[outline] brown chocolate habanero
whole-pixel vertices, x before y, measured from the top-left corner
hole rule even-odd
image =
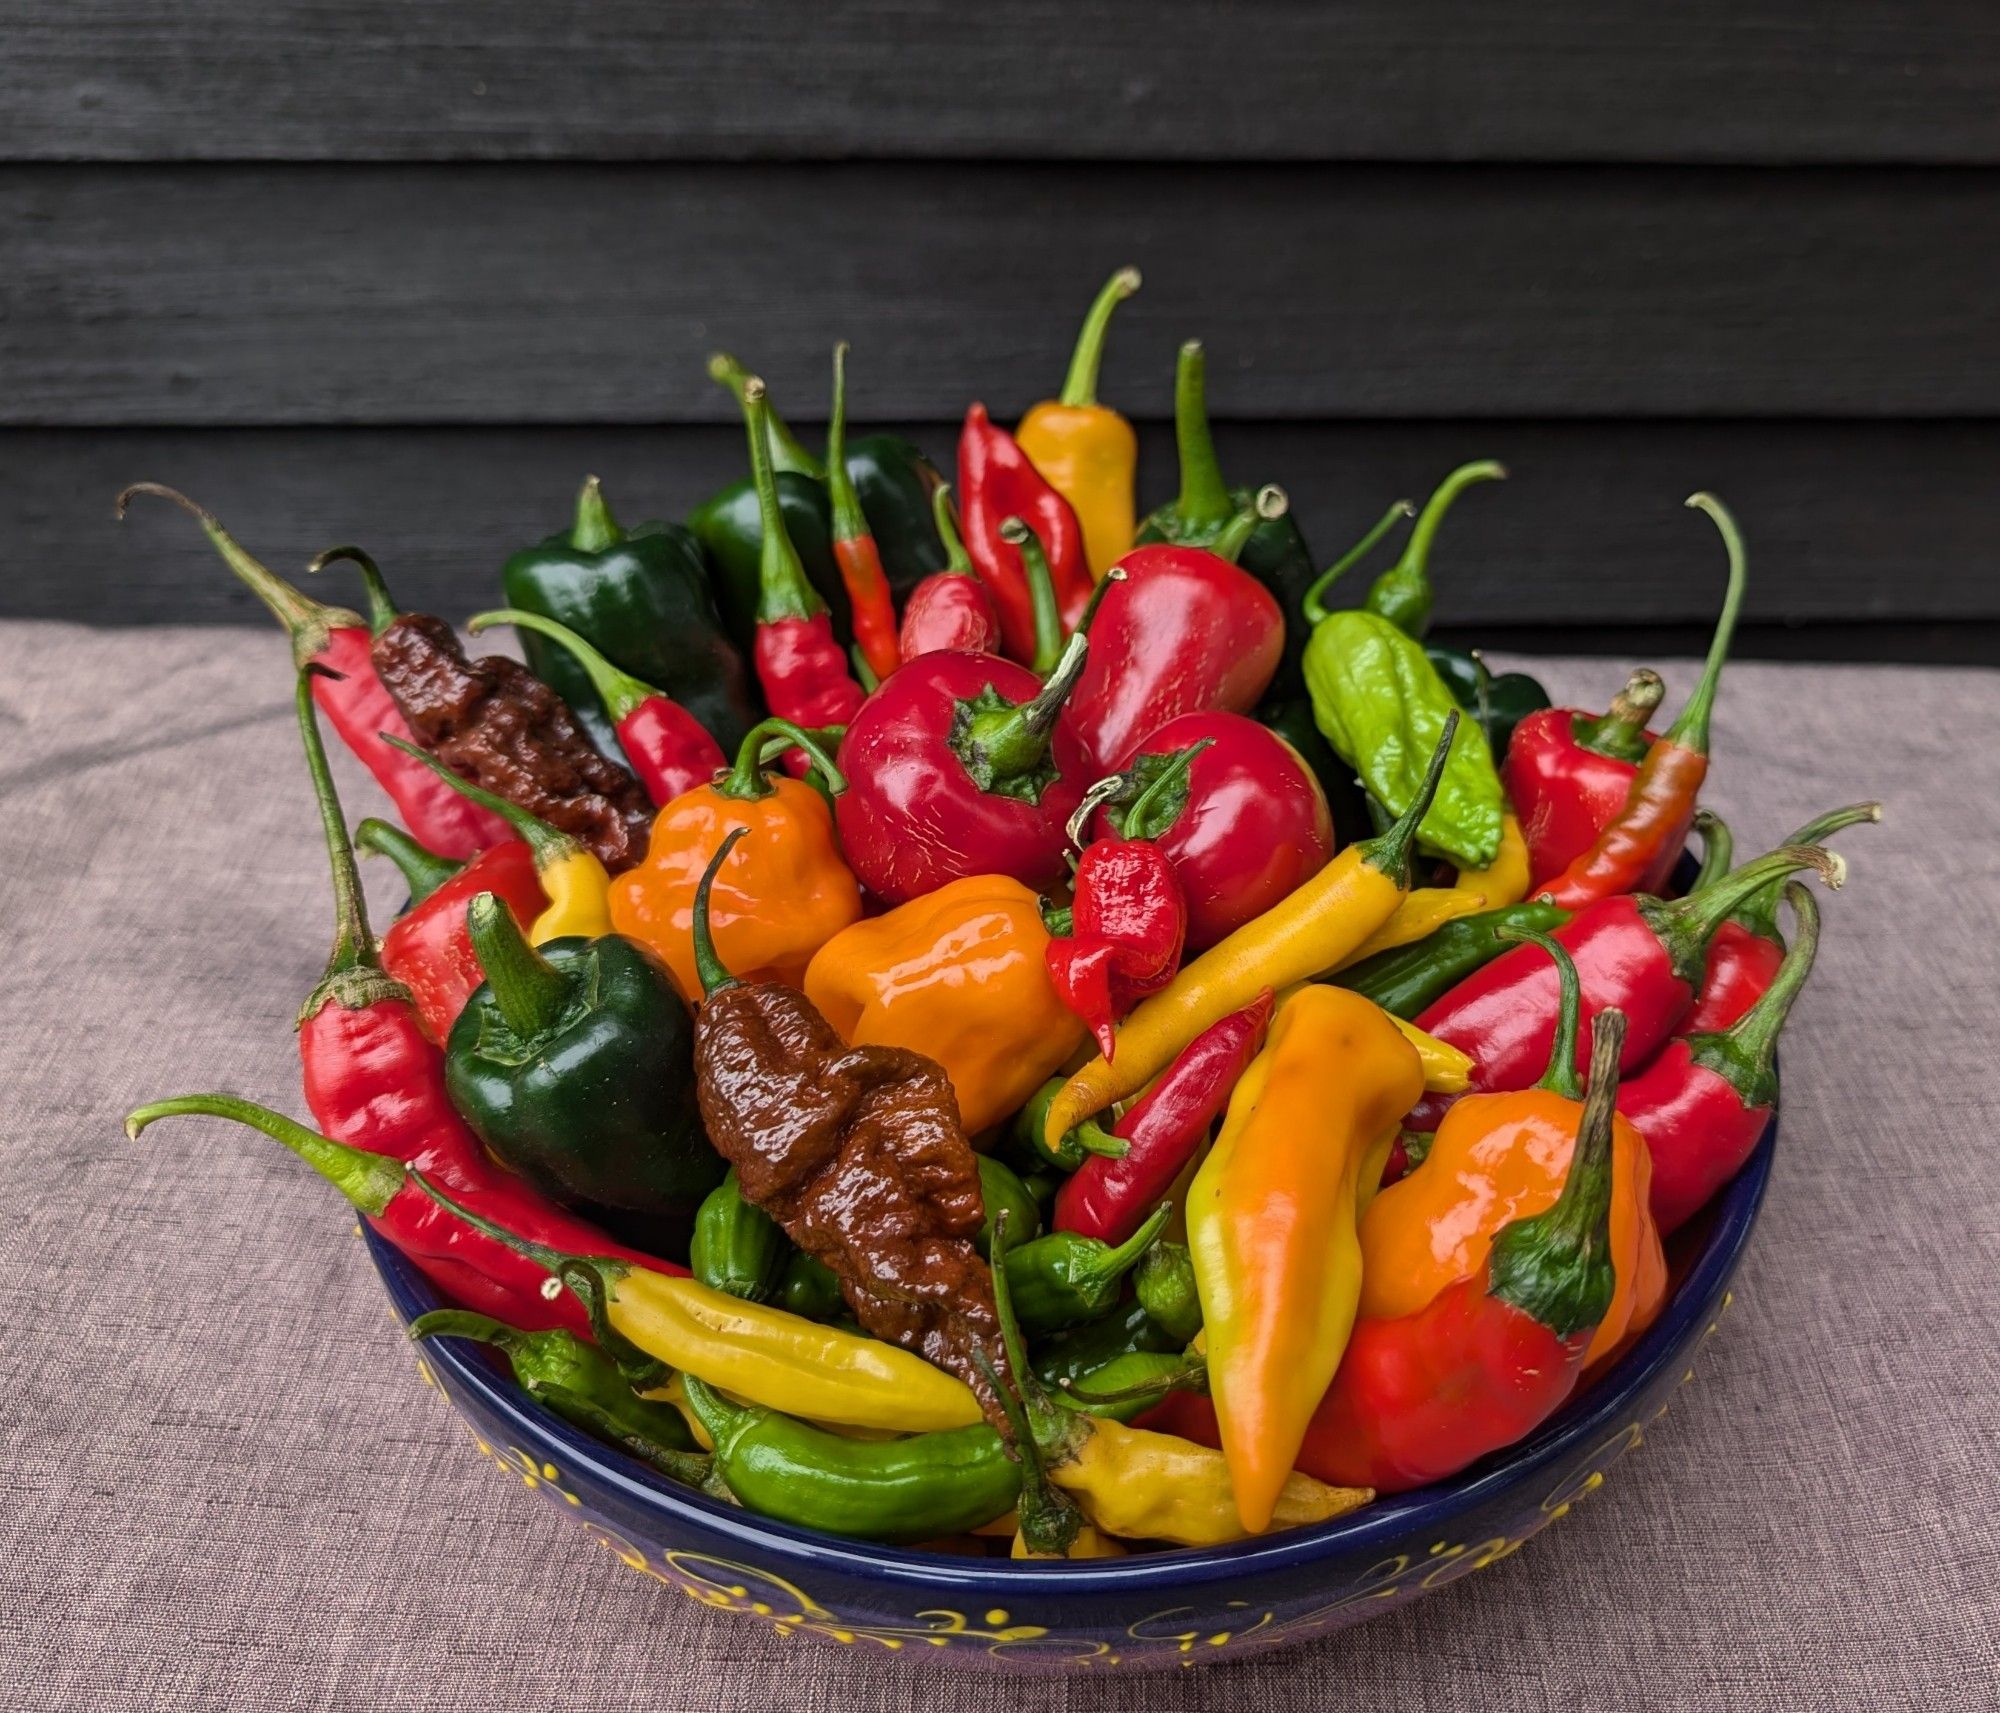
[[[802,993],[785,985],[739,983],[717,958],[708,926],[709,887],[741,830],[720,847],[697,892],[693,915],[694,954],[704,996],[695,1019],[695,1060],[699,1104],[710,1141],[736,1169],[744,1197],[768,1213],[797,1245],[836,1273],[853,1314],[870,1333],[916,1352],[969,1384],[996,1428],[1005,1420],[977,1357],[982,1350],[997,1371],[1005,1372],[989,1270],[973,1242],[985,1214],[975,1157],[963,1132],[950,1082],[937,1062],[908,1050],[868,1045],[849,1048]]]
[[[456,773],[519,806],[583,843],[615,874],[636,864],[642,858],[655,809],[633,775],[598,752],[563,699],[518,662],[497,655],[469,661],[452,627],[434,615],[405,612],[381,630],[372,643],[374,669],[407,720],[418,743]]]

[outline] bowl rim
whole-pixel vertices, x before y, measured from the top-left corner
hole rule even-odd
[[[984,1591],[994,1596],[1149,1593],[1229,1578],[1276,1573],[1376,1547],[1387,1549],[1415,1534],[1445,1540],[1454,1520],[1550,1467],[1606,1432],[1682,1353],[1742,1258],[1765,1197],[1775,1156],[1779,1114],[1775,1109],[1748,1161],[1711,1204],[1709,1230],[1661,1315],[1588,1391],[1517,1445],[1444,1482],[1374,1501],[1342,1518],[1216,1547],[1166,1549],[1114,1559],[1059,1561],[980,1559],[853,1540],[765,1518],[675,1485],[630,1456],[575,1430],[495,1371],[477,1343],[452,1337],[427,1340],[426,1360],[522,1438],[521,1450],[609,1490],[628,1506],[725,1537],[735,1545],[861,1580],[929,1590]],[[444,1299],[365,1222],[361,1233],[399,1319],[406,1322]]]

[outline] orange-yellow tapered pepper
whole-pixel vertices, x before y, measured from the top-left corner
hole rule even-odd
[[[1236,1086],[1220,1135],[1188,1192],[1188,1240],[1203,1311],[1209,1384],[1241,1522],[1253,1534],[1268,1527],[1315,1409],[1333,1377],[1353,1325],[1361,1290],[1361,1254],[1356,1233],[1357,1199],[1380,1173],[1399,1121],[1424,1093],[1419,1054],[1377,1005],[1347,990],[1314,984],[1299,991],[1278,1010],[1266,1048]]]
[[[804,991],[848,1044],[908,1047],[938,1061],[953,1082],[965,1131],[977,1134],[1018,1109],[1078,1049],[1085,1027],[1057,996],[1046,971],[1047,932],[1036,893],[1009,876],[986,875],[959,879],[874,918],[856,921],[825,942],[804,974]]]

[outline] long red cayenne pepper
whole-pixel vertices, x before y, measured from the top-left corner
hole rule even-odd
[[[1668,880],[1692,825],[1698,794],[1707,774],[1710,723],[1715,695],[1734,634],[1746,584],[1746,561],[1742,540],[1732,517],[1714,496],[1698,492],[1686,503],[1709,514],[1722,535],[1729,559],[1729,585],[1700,680],[1674,723],[1648,750],[1633,779],[1623,809],[1586,850],[1535,894],[1572,910],[1617,893],[1657,892]]]
[[[494,816],[459,797],[426,770],[380,740],[383,732],[409,739],[410,728],[374,670],[370,651],[374,627],[352,610],[320,603],[281,579],[243,549],[208,510],[171,487],[145,481],[127,488],[117,499],[121,518],[135,493],[168,499],[194,517],[224,560],[288,631],[296,667],[319,664],[329,675],[314,679],[313,696],[347,747],[364,764],[395,805],[400,819],[423,843],[443,855],[464,859],[509,836],[506,827]],[[383,623],[394,617],[392,610],[375,615]],[[371,605],[377,601],[377,584],[370,583]]]
[[[898,639],[899,659],[905,663],[923,654],[943,650],[997,653],[1001,640],[999,617],[991,595],[976,573],[958,532],[949,485],[940,484],[933,494],[933,517],[947,556],[947,568],[921,580],[906,598]]]
[[[826,454],[827,484],[831,508],[831,547],[849,599],[854,638],[863,660],[878,680],[888,676],[900,662],[896,616],[893,599],[880,554],[845,462],[846,434],[846,358],[850,346],[843,340],[834,348],[834,391]]]
[[[466,623],[473,635],[492,625],[503,624],[545,635],[569,653],[587,675],[613,726],[626,759],[655,806],[663,806],[698,785],[705,784],[728,765],[719,743],[687,709],[660,690],[615,666],[582,636],[557,621],[524,609],[502,608],[476,614]]]
[[[959,450],[959,482],[964,538],[968,553],[998,608],[1005,653],[1024,664],[1034,659],[1037,638],[1033,605],[1021,553],[1001,536],[1001,524],[1009,517],[1020,517],[1039,539],[1048,560],[1064,628],[1074,628],[1093,590],[1079,521],[1066,499],[1041,476],[1010,433],[991,422],[983,404],[974,403],[965,419]]]
[[[1273,1008],[1273,994],[1267,990],[1247,1007],[1218,1021],[1194,1039],[1112,1130],[1130,1145],[1121,1158],[1092,1155],[1062,1183],[1054,1205],[1053,1228],[1099,1239],[1114,1246],[1130,1239],[1161,1201],[1194,1154],[1261,1045]]]

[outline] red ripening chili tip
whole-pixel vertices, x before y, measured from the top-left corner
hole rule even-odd
[[[862,509],[856,487],[846,465],[846,392],[845,367],[849,346],[843,340],[834,349],[834,390],[826,457],[826,477],[831,509],[831,546],[850,604],[850,622],[861,657],[877,680],[888,676],[900,662],[896,617],[891,590],[877,545]]]
[[[1025,663],[1033,658],[1036,641],[1034,611],[1025,568],[1019,549],[1001,538],[1001,525],[1008,517],[1019,517],[1035,535],[1046,555],[1064,627],[1074,628],[1093,592],[1080,524],[1068,501],[1039,474],[1011,434],[991,421],[983,405],[975,402],[966,414],[959,450],[959,483],[964,539],[970,557],[997,606],[1006,654]]]

